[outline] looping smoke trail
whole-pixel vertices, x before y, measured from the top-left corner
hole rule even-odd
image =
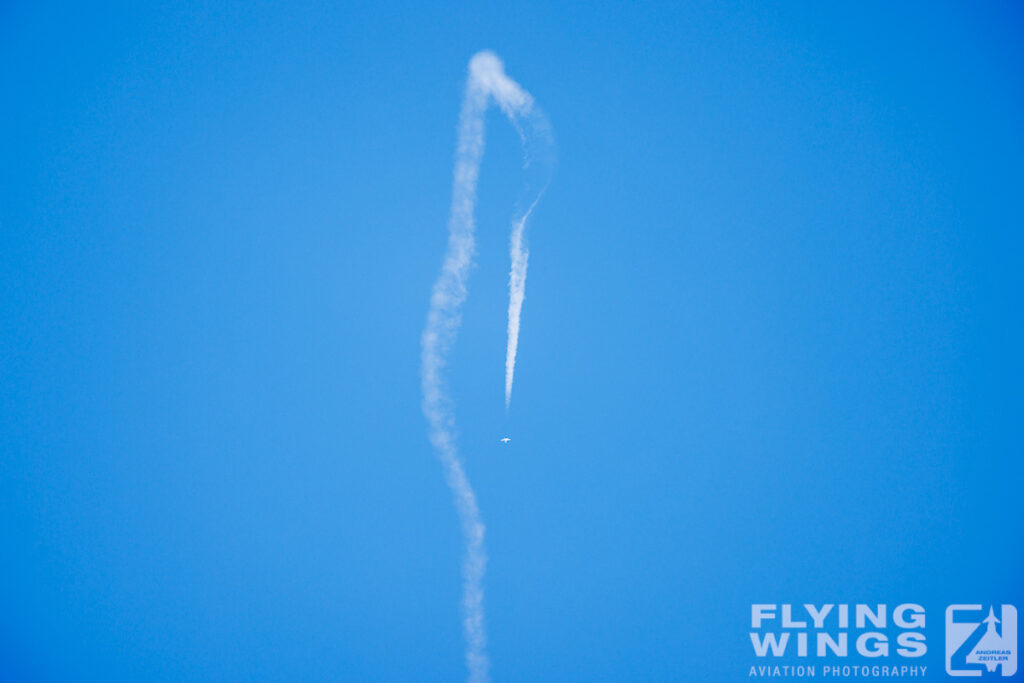
[[[441,461],[453,496],[465,543],[465,554],[462,568],[463,586],[462,609],[469,683],[487,683],[489,662],[486,652],[482,583],[487,559],[484,547],[484,531],[474,492],[468,480],[455,443],[453,406],[445,391],[442,374],[461,322],[461,308],[467,294],[467,279],[474,252],[476,186],[484,145],[484,115],[492,97],[519,133],[524,146],[524,168],[527,172],[527,202],[519,202],[524,209],[517,211],[512,222],[508,347],[506,357],[506,408],[510,398],[518,336],[520,313],[524,296],[527,259],[524,236],[525,224],[546,184],[553,156],[550,129],[528,93],[506,75],[500,58],[487,50],[473,55],[460,116],[447,249],[441,272],[433,288],[426,326],[422,336],[421,376],[423,396],[423,411],[429,423],[429,437]]]

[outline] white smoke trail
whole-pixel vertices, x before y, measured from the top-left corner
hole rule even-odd
[[[518,131],[526,149],[526,168],[537,167],[534,157],[543,162],[551,147],[549,130],[543,117],[535,108],[532,97],[505,74],[501,60],[490,51],[482,51],[472,57],[460,117],[447,250],[440,275],[434,286],[426,326],[422,336],[421,376],[424,413],[428,421],[430,439],[443,465],[447,483],[452,491],[466,547],[462,570],[463,580],[462,615],[470,683],[487,683],[489,662],[486,652],[482,583],[487,559],[484,547],[484,528],[474,494],[455,444],[453,406],[445,391],[442,372],[461,323],[461,308],[466,298],[468,273],[474,252],[476,186],[484,145],[484,115],[491,99],[496,102]],[[524,295],[527,255],[523,240],[525,223],[536,202],[535,197],[528,207],[514,218],[511,243],[512,269],[510,277],[509,336],[506,363],[506,407],[510,396],[521,308]],[[531,153],[531,145],[536,145],[541,154]]]
[[[537,201],[518,219],[513,221],[510,243],[510,254],[511,266],[509,278],[509,297],[505,386],[505,405],[507,411],[510,404],[519,334],[521,311],[525,295],[525,288],[529,251],[525,248],[524,239],[525,224]]]

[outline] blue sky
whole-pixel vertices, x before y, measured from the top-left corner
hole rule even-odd
[[[702,4],[434,3],[115,3],[102,6],[12,2],[0,16],[0,510],[6,547],[0,567],[0,679],[26,681],[432,681],[464,678],[459,612],[460,531],[419,407],[419,337],[444,249],[457,115],[468,57],[490,47],[547,112],[560,148],[556,175],[530,226],[531,261],[511,411],[503,410],[508,219],[521,181],[516,133],[492,109],[479,190],[477,263],[450,374],[464,456],[488,530],[487,619],[494,681],[736,681],[753,661],[748,634],[751,602],[918,602],[928,607],[929,679],[942,680],[942,610],[951,602],[1024,603],[1021,439],[1022,381],[1024,15],[1015,3]]]

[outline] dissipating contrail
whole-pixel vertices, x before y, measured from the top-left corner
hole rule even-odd
[[[456,443],[453,404],[446,390],[443,373],[461,323],[461,309],[467,295],[467,281],[475,250],[475,220],[476,188],[485,142],[485,114],[492,101],[497,104],[518,133],[523,145],[525,189],[511,222],[508,327],[505,381],[505,410],[510,404],[528,260],[525,236],[526,223],[546,185],[554,156],[550,128],[529,93],[505,74],[503,62],[491,51],[482,51],[471,57],[459,121],[447,249],[440,274],[433,288],[426,326],[422,335],[421,377],[424,413],[429,423],[429,438],[442,463],[447,483],[452,492],[465,546],[462,567],[462,613],[469,683],[486,683],[490,677],[483,603],[483,580],[487,559],[483,541],[485,532],[474,491],[468,480]]]

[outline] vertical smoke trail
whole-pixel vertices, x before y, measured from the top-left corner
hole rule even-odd
[[[550,179],[554,160],[554,144],[548,122],[541,112],[535,108],[518,117],[509,118],[519,134],[524,148],[524,167],[526,182],[519,204],[519,208],[511,221],[509,292],[505,386],[505,404],[507,412],[510,403],[518,345],[521,311],[524,299],[529,251],[526,247],[525,232],[526,223],[540,199]]]
[[[507,411],[510,403],[518,341],[522,305],[525,297],[525,286],[529,253],[524,244],[524,234],[525,224],[537,200],[520,218],[513,221],[510,243],[510,255],[511,265],[509,279],[509,296],[505,385],[505,405]]]
[[[505,74],[502,62],[490,51],[475,54],[469,65],[469,75],[460,116],[447,249],[441,272],[433,288],[426,326],[422,336],[421,377],[423,396],[423,411],[429,423],[429,437],[442,463],[448,485],[452,491],[465,543],[465,554],[462,568],[463,584],[462,609],[469,683],[487,683],[489,662],[486,652],[482,583],[487,560],[484,548],[484,530],[474,492],[468,480],[455,444],[453,406],[445,391],[442,372],[461,323],[461,308],[466,298],[468,273],[475,249],[474,232],[475,226],[474,211],[479,167],[484,148],[484,114],[492,97],[518,131],[526,149],[525,169],[537,168],[536,159],[543,161],[551,148],[549,131],[543,116],[535,110],[532,97]],[[512,268],[510,279],[509,336],[506,369],[506,406],[510,395],[521,308],[524,294],[527,254],[522,241],[525,223],[536,202],[536,197],[513,220],[511,250]],[[540,150],[531,152],[531,145]]]

